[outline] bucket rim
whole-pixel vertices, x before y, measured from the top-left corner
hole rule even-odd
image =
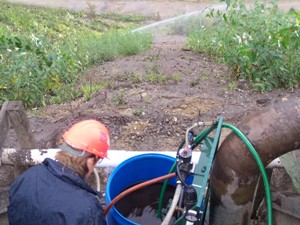
[[[137,155],[127,159],[120,164],[113,170],[108,179],[107,183],[106,190],[110,190],[112,185],[110,184],[112,183],[111,181],[114,177],[116,173],[118,173],[123,167],[128,165],[129,163],[133,163],[137,160],[143,159],[146,158],[150,158],[156,159],[158,158],[164,160],[171,161],[175,162],[176,158],[168,155],[166,155],[159,153],[144,153],[146,154]],[[110,211],[111,216],[116,215],[123,219],[124,220],[132,223],[138,225],[138,224],[131,221],[124,216],[117,210],[115,206],[111,206],[113,207],[110,209],[111,213]],[[105,199],[107,202],[111,202],[112,200],[109,192],[106,191],[105,194]],[[144,181],[139,181],[142,182]]]

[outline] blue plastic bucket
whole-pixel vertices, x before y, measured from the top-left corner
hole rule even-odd
[[[136,184],[142,182],[155,178],[168,174],[170,169],[175,162],[175,158],[168,156],[160,154],[153,154],[144,154],[136,156],[126,160],[116,167],[109,177],[108,182],[106,187],[105,198],[106,206],[118,195],[123,191]],[[125,217],[113,206],[106,215],[107,225],[139,225]],[[176,186],[176,178],[169,179],[169,184]]]

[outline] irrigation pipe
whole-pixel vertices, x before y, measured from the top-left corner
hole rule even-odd
[[[127,189],[114,198],[105,209],[104,211],[104,215],[106,216],[111,207],[115,204],[121,199],[127,195],[139,189],[147,186],[161,181],[167,179],[171,178],[175,176],[176,176],[175,172],[173,173],[167,174],[150,180],[140,183],[128,189]]]
[[[272,225],[272,206],[271,193],[267,175],[265,169],[265,168],[258,154],[253,146],[246,136],[237,128],[234,126],[233,125],[224,123],[222,126],[223,127],[231,129],[246,145],[250,151],[254,158],[258,166],[262,176],[264,184],[265,189],[266,201],[267,209],[267,213],[268,225]]]
[[[168,183],[168,180],[170,179],[166,179],[163,184],[160,194],[158,205],[158,212],[157,217],[162,220],[162,211],[163,201],[165,194]],[[173,172],[175,170],[176,166],[176,161],[175,161],[171,168],[169,172],[169,174]]]
[[[169,223],[172,217],[177,205],[180,198],[181,193],[183,186],[181,183],[178,183],[175,191],[174,197],[172,201],[171,205],[166,216],[161,224],[162,225],[169,225]]]
[[[97,187],[96,188],[98,189],[96,189],[99,193],[101,190],[100,177],[98,172],[96,168],[95,167],[93,171],[96,179],[96,183]]]

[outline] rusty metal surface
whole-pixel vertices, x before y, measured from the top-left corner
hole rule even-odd
[[[216,157],[211,175],[212,189],[211,216],[210,220],[212,225],[235,225],[248,224],[251,212],[251,208],[253,196],[259,175],[259,169],[255,161],[250,152],[242,141],[234,133],[230,133],[221,145]],[[243,121],[237,126],[250,141],[260,156],[262,161],[265,166],[276,158],[288,152],[300,148],[300,99],[298,98],[287,102],[283,102],[275,105],[267,111],[249,117]]]

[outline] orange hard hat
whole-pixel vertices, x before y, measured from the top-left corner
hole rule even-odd
[[[102,158],[107,157],[107,152],[109,148],[110,144],[109,135],[108,129],[100,122],[96,120],[91,119],[85,120],[77,123],[73,125],[70,129],[65,132],[62,136],[65,142],[68,146],[65,146],[64,146],[63,150],[67,150],[69,145],[72,149],[69,150],[75,152],[79,150],[93,154]]]

